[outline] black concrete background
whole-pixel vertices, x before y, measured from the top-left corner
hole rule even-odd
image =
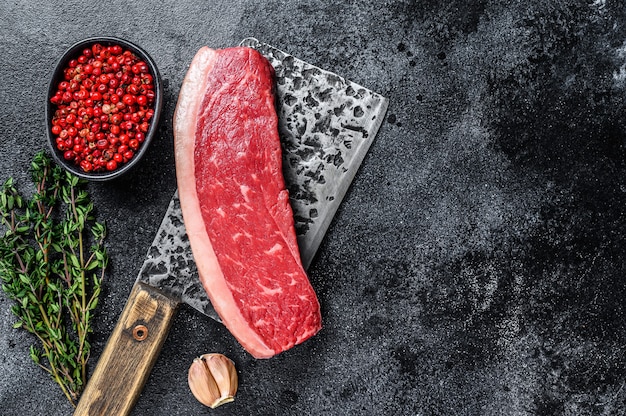
[[[123,180],[90,186],[98,211],[111,232],[107,242],[112,260],[95,326],[93,363],[115,323],[175,187],[171,119],[181,81],[192,56],[200,46],[227,47],[250,35],[377,91],[391,99],[388,115],[309,272],[320,298],[325,327],[314,339],[270,360],[256,361],[244,352],[222,326],[184,307],[179,314],[133,415],[621,415],[626,413],[625,285],[626,195],[625,171],[626,9],[621,1],[532,0],[524,2],[476,0],[420,1],[292,1],[272,0],[104,2],[5,0],[0,7],[0,173],[28,187],[27,166],[34,153],[45,146],[44,103],[47,82],[58,56],[73,42],[94,35],[115,35],[138,43],[154,57],[166,83],[166,104],[160,135],[139,168]],[[0,415],[68,415],[73,411],[55,384],[29,360],[27,350],[34,339],[11,327],[10,301],[0,295]],[[186,387],[186,371],[194,355],[220,351],[236,361],[241,387],[235,402],[211,412],[196,402]]]

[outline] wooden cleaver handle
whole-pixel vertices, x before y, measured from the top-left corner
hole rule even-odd
[[[174,315],[179,302],[175,299],[170,298],[150,286],[137,282],[134,286],[121,316],[108,341],[74,412],[74,416],[120,416],[129,414],[141,392],[166,338]]]

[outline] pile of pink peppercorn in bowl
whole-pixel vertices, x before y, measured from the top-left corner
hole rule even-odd
[[[69,48],[58,62],[49,85],[46,109],[47,134],[54,159],[67,170],[78,176],[89,180],[102,181],[120,177],[139,162],[156,134],[163,101],[160,75],[154,61],[144,50],[125,40],[113,37],[98,37],[80,41]]]

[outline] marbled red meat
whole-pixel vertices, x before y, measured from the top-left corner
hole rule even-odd
[[[256,50],[244,47],[215,50],[203,46],[195,55],[182,85],[174,118],[176,166],[179,195],[186,228],[201,280],[215,309],[225,325],[247,351],[257,358],[268,358],[306,340],[321,329],[319,302],[301,263],[294,227],[294,220],[282,173],[281,151],[273,93],[273,69],[267,60]]]

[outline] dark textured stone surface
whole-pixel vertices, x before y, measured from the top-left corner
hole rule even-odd
[[[257,362],[243,351],[224,328],[187,308],[181,310],[133,415],[215,415],[620,415],[626,413],[625,285],[626,193],[624,153],[626,66],[626,10],[621,2],[545,0],[518,2],[476,0],[360,2],[346,1],[194,1],[136,3],[113,0],[101,5],[70,1],[62,7],[44,1],[14,1],[0,3],[0,172],[26,185],[26,165],[44,141],[43,104],[47,81],[57,57],[74,41],[93,35],[118,35],[143,46],[155,59],[164,77],[167,95],[161,135],[139,168],[124,180],[90,186],[100,215],[110,228],[109,249],[113,259],[98,316],[93,354],[96,359],[115,323],[175,187],[170,121],[180,85],[190,59],[200,46],[224,47],[252,36],[385,95],[391,100],[388,115],[337,215],[309,272],[319,294],[325,326],[315,338],[273,359]],[[54,383],[29,361],[27,350],[33,339],[11,328],[10,302],[0,295],[0,414],[5,415],[68,415],[71,409]],[[241,382],[236,402],[210,412],[194,401],[186,386],[186,370],[194,356],[207,352],[223,352],[236,362]]]

